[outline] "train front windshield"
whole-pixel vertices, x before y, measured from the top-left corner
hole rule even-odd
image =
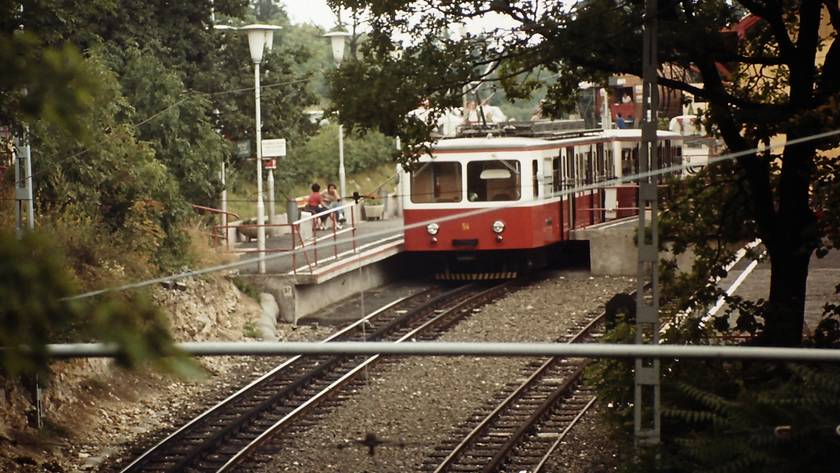
[[[496,160],[494,161],[475,161],[467,164],[467,180],[468,200],[475,202],[496,201],[514,201],[520,199],[521,178],[520,173],[520,163],[515,160]]]
[[[437,162],[424,164],[417,170],[411,172],[411,202],[416,203],[449,203],[462,201],[462,177],[461,163],[453,162]]]

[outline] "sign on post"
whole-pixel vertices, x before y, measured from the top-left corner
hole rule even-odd
[[[271,170],[276,169],[276,159],[271,158],[273,159],[263,159],[264,169]]]
[[[266,140],[262,140],[262,158],[271,158],[282,157],[286,156],[286,139],[268,139]]]
[[[251,156],[251,151],[250,140],[236,141],[236,157],[242,159],[247,158]]]

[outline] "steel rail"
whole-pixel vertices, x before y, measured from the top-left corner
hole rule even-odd
[[[121,473],[127,473],[142,463],[162,446],[173,441],[187,431],[197,423],[203,420],[220,409],[230,404],[231,402],[277,373],[300,359],[303,355],[297,355],[290,359],[270,370],[244,387],[194,418],[177,430],[147,450],[127,466],[121,470]],[[416,294],[399,298],[383,306],[317,343],[326,343],[343,336],[362,324],[367,322],[372,318],[408,299],[421,296],[428,291],[423,291]]]
[[[519,444],[528,432],[549,410],[553,406],[579,382],[583,374],[583,365],[581,365],[530,415],[505,442],[497,451],[481,471],[484,473],[490,473],[498,471],[500,466],[513,450],[515,446]],[[530,381],[527,389],[531,388],[536,381]],[[547,365],[553,365],[556,359],[552,359]]]
[[[220,473],[229,471],[240,463],[287,424],[304,414],[320,400],[329,396],[357,376],[360,372],[379,359],[383,355],[377,354],[366,359],[339,379],[335,381],[268,428],[245,447],[233,456],[216,471]],[[511,281],[507,281],[470,296],[443,311],[407,333],[392,343],[396,344],[404,342],[427,330],[434,328],[438,323],[474,301],[511,284]],[[393,327],[387,327],[382,330],[390,329]]]
[[[546,464],[548,460],[553,454],[571,430],[588,411],[597,399],[594,395],[589,401],[569,423],[563,431],[552,444],[535,467],[530,473],[539,473]]]
[[[562,357],[551,357],[544,362],[524,381],[477,424],[450,452],[435,468],[434,473],[442,473],[459,459],[465,452],[487,429],[494,422],[499,418],[500,414],[518,400],[536,384],[543,375],[559,361]],[[537,420],[548,408],[556,402],[557,398],[568,390],[579,378],[582,374],[582,368],[579,368],[545,401],[540,406],[516,431],[496,452],[489,463],[482,470],[483,472],[494,471],[498,465],[518,442],[533,422]],[[587,323],[570,339],[564,344],[572,344],[584,337],[600,322],[604,319],[606,312],[602,312]]]

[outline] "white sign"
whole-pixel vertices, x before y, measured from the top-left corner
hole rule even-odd
[[[262,140],[262,157],[267,158],[282,157],[286,156],[286,139],[268,139],[266,140]]]

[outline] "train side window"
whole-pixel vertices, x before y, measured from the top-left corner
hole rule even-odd
[[[605,160],[604,147],[603,143],[597,143],[596,146],[596,170],[597,176],[596,181],[603,181],[605,174]]]
[[[552,161],[552,171],[553,181],[552,191],[556,194],[562,190],[562,183],[561,181],[562,177],[561,172],[562,174],[562,158],[558,154]]]
[[[481,202],[492,201],[506,201],[519,200],[521,191],[521,171],[520,162],[515,160],[496,160],[494,161],[475,161],[467,163],[467,188],[469,200]]]
[[[632,155],[631,164],[632,166],[630,174],[638,174],[640,167],[640,150],[639,145],[634,145],[632,149]]]
[[[564,184],[564,188],[570,188],[574,187],[575,183],[574,178],[574,147],[567,147],[566,149],[565,162],[566,166],[565,171]]]
[[[460,202],[462,198],[461,164],[454,162],[427,163],[411,173],[411,202],[416,203]]]
[[[540,188],[539,179],[538,164],[538,160],[532,160],[532,178],[533,196],[535,199],[539,197],[539,186]]]
[[[628,176],[633,174],[633,162],[634,158],[632,149],[622,147],[621,153],[622,153],[621,159],[622,171],[622,176]]]

